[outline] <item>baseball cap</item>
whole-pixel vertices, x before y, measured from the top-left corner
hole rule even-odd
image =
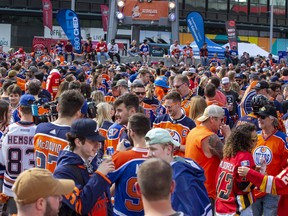
[[[74,180],[62,179],[57,179],[53,177],[51,172],[45,169],[37,168],[32,168],[25,171],[20,174],[17,178],[14,184],[12,189],[15,195],[14,198],[17,203],[24,205],[30,204],[36,202],[40,198],[45,198],[51,196],[57,196],[64,195],[68,194],[72,192],[75,185]]]
[[[170,88],[167,84],[167,78],[165,77],[159,77],[155,80],[154,85],[157,86],[164,88],[168,88],[166,89]]]
[[[104,141],[105,139],[105,137],[101,136],[99,133],[99,129],[97,125],[96,121],[93,120],[88,118],[82,118],[76,120],[72,123],[70,133],[76,135],[81,136],[90,140],[97,141]]]
[[[230,81],[228,77],[223,77],[221,81],[222,84],[226,84],[230,83]]]
[[[87,61],[85,64],[84,62],[81,66],[91,67],[90,66],[90,65]]]
[[[128,86],[128,83],[125,79],[121,79],[117,81],[116,86]]]
[[[280,81],[278,76],[271,76],[270,81],[273,82],[277,82],[278,81],[279,82]]]
[[[95,69],[103,69],[104,68],[103,64],[98,64]]]
[[[221,66],[217,66],[216,69],[216,71],[218,71],[222,70],[222,67]]]
[[[29,94],[25,94],[21,96],[19,104],[21,105],[19,106],[29,106],[35,101],[35,97],[33,95]]]
[[[266,106],[261,107],[258,112],[254,113],[257,115],[266,117],[271,116],[275,117],[276,119],[277,117],[277,112],[275,108],[273,106],[269,105],[264,105]]]
[[[162,144],[166,144],[170,142],[175,146],[178,147],[180,146],[180,143],[174,140],[168,130],[161,128],[153,128],[145,135],[145,139],[146,145]]]
[[[267,89],[269,88],[269,86],[268,82],[264,81],[260,81],[256,84],[255,88],[256,90]]]
[[[29,71],[30,71],[34,74],[38,72],[38,71],[37,67],[33,66],[31,66],[29,67]]]
[[[252,73],[249,75],[249,79],[254,79],[252,80],[257,79],[259,80],[259,77],[257,73]]]
[[[190,72],[188,73],[196,73],[196,69],[192,67],[191,68],[190,67],[188,71]]]
[[[76,71],[76,67],[74,66],[69,66],[69,68],[68,69],[72,71]]]
[[[243,79],[243,77],[241,73],[236,73],[235,75],[235,79],[238,78],[239,79]]]
[[[206,108],[204,111],[203,115],[197,119],[199,122],[203,122],[207,120],[210,117],[217,117],[221,118],[224,117],[225,114],[223,108],[219,107],[221,106],[213,105],[211,105],[207,107]]]

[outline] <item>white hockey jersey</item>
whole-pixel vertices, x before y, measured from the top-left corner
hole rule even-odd
[[[33,140],[35,133],[36,127],[35,123],[21,122],[22,121],[9,125],[7,133],[2,136],[1,140],[2,145],[0,157],[0,163],[5,165],[4,181],[3,186],[3,193],[11,197],[13,197],[12,187],[15,181],[19,174],[25,170],[29,169],[34,167],[34,149]]]

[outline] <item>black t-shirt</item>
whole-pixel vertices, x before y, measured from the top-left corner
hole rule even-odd
[[[222,91],[225,96],[226,96],[227,102],[229,104],[233,104],[233,110],[231,111],[229,111],[229,115],[232,116],[236,114],[237,114],[237,102],[240,102],[239,94],[236,92],[232,90],[228,91],[229,92]]]

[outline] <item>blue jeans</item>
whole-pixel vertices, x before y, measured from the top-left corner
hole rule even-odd
[[[101,63],[101,56],[104,55],[107,61],[109,58],[110,58],[107,52],[97,52],[97,55],[98,63]]]
[[[268,194],[256,200],[256,202],[252,205],[253,215],[256,216],[262,216],[262,214],[265,216],[277,216],[278,203],[280,198],[279,196],[275,195]]]
[[[201,64],[204,68],[205,67],[209,66],[209,58],[207,57],[208,58],[201,57]]]

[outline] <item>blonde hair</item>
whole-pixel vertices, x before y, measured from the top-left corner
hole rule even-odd
[[[195,121],[198,117],[202,116],[202,115],[204,111],[207,106],[207,104],[204,98],[200,96],[196,96],[192,97],[190,104],[189,118],[190,118]]]
[[[231,82],[231,90],[232,90],[236,92],[240,95],[241,95],[241,89],[238,83],[236,82]]]
[[[202,76],[200,80],[199,85],[199,86],[203,88],[206,86],[203,86],[207,80],[207,83],[209,78],[206,76]]]
[[[104,121],[108,121],[113,122],[112,120],[111,111],[112,107],[113,109],[112,105],[106,102],[101,102],[96,106],[97,108],[97,113],[96,120],[99,127],[101,127]]]
[[[100,91],[96,91],[98,90],[94,91],[91,93],[91,95],[92,101],[95,102],[96,105],[102,102],[105,102],[105,99],[103,93]]]

